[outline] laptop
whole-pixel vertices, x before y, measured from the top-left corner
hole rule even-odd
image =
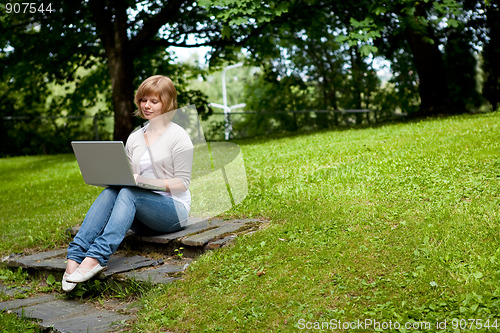
[[[83,179],[86,184],[103,187],[112,186],[126,186],[139,187],[154,190],[159,190],[166,191],[162,188],[147,184],[137,183],[134,178],[133,172],[131,167],[122,141],[74,141],[71,142]]]

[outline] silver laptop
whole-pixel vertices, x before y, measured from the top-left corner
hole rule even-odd
[[[140,187],[155,190],[166,190],[163,188],[136,182],[122,141],[75,141],[71,142],[83,179],[86,184],[105,187],[110,186],[129,186]]]

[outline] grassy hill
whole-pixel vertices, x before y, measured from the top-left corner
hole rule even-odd
[[[446,323],[447,328],[477,327],[478,322],[456,320],[478,318],[484,324],[500,326],[500,289],[497,284],[500,277],[499,223],[500,219],[500,112],[435,119],[372,128],[325,132],[283,138],[239,141],[245,159],[249,188],[248,197],[234,210],[226,212],[227,216],[265,217],[270,221],[268,228],[238,239],[233,245],[201,256],[190,268],[183,281],[169,286],[154,288],[142,297],[143,308],[134,327],[138,331],[222,331],[226,332],[324,330],[337,331],[348,326],[372,331],[384,325],[412,325],[422,330]],[[69,241],[63,230],[82,218],[98,191],[81,183],[77,166],[71,155],[0,159],[1,192],[0,254],[24,249],[64,246]]]

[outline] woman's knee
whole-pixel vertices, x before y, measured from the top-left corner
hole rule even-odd
[[[135,202],[138,192],[139,189],[131,187],[124,187],[120,189],[118,195],[117,200],[122,200],[126,202],[131,203]]]
[[[118,194],[120,189],[119,188],[111,187],[107,187],[102,191],[100,195],[107,198],[116,198],[116,197]]]

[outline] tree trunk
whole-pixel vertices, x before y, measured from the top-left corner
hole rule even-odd
[[[125,1],[117,0],[110,0],[106,1],[98,0],[92,0],[90,5],[98,30],[99,36],[105,50],[110,77],[112,85],[112,92],[114,111],[114,140],[126,141],[133,128],[133,118],[134,107],[133,96],[134,92],[133,81],[133,61],[130,48],[130,43],[127,34],[127,5]]]
[[[114,139],[125,142],[129,135],[133,129],[133,115],[134,109],[133,96],[134,92],[133,83],[133,65],[126,54],[125,55],[122,49],[114,50],[112,57],[108,56],[108,64],[112,85],[112,93],[114,109]]]
[[[362,86],[363,84],[361,76],[362,76],[362,71],[360,62],[363,61],[359,54],[357,47],[350,47],[351,64],[352,86],[351,85],[352,102],[351,107],[354,109],[362,109]]]
[[[450,101],[445,66],[442,55],[438,47],[438,42],[433,37],[430,31],[425,35],[414,28],[410,27],[406,29],[406,34],[412,53],[419,79],[419,88],[421,101],[420,112],[423,115],[431,115],[443,113],[446,114],[454,112]],[[425,10],[422,5],[418,5],[416,12],[416,18],[425,16]]]
[[[493,6],[487,6],[486,15],[486,28],[490,31],[488,40],[484,43],[482,57],[483,55],[483,73],[484,77],[483,90],[483,95],[489,102],[492,106],[493,110],[497,110],[500,106],[500,64],[498,60],[500,59],[500,7],[491,5]]]

